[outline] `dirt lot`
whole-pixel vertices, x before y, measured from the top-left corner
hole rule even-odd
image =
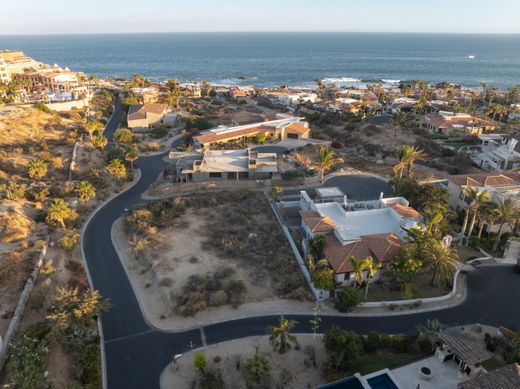
[[[247,386],[242,374],[236,367],[238,359],[242,363],[257,353],[268,358],[271,374],[271,378],[268,387],[290,389],[313,388],[326,382],[320,374],[319,366],[328,359],[321,335],[317,335],[315,340],[311,335],[296,335],[301,350],[292,349],[283,355],[273,351],[268,336],[254,337],[227,342],[197,350],[203,352],[206,357],[209,369],[217,369],[221,371],[226,388],[246,389]],[[169,365],[163,372],[161,379],[161,389],[188,389],[192,387],[193,373],[192,367],[193,353],[189,352],[182,356],[175,366]],[[310,349],[313,350],[316,364],[310,362],[311,358],[309,357]],[[220,362],[215,362],[215,357],[220,357]]]
[[[225,202],[214,206],[192,206],[175,221],[174,225],[157,231],[149,237],[153,250],[147,249],[137,258],[131,248],[132,237],[125,233],[124,223],[121,219],[114,225],[112,233],[120,254],[133,282],[148,318],[157,326],[163,328],[186,328],[198,323],[263,312],[274,312],[284,309],[312,311],[312,304],[305,283],[294,258],[282,233],[277,225],[265,199],[253,195],[233,205],[226,203],[221,194],[219,200]],[[189,304],[184,300],[189,293],[188,284],[215,282],[225,285],[220,287],[211,286],[208,306],[191,316],[181,309]],[[222,289],[231,294],[226,286],[232,281],[242,281],[246,289],[238,304],[231,301],[220,303],[211,301],[222,295]],[[241,224],[237,218],[246,218]],[[192,276],[200,276],[195,281]]]

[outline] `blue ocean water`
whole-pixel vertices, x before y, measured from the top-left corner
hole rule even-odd
[[[150,34],[103,34],[81,35],[0,36],[0,49],[21,49],[38,60],[101,76],[110,75],[130,76],[136,73],[159,80],[175,77],[183,81],[194,80],[207,80],[214,83],[231,84],[253,84],[259,86],[302,86],[313,85],[315,79],[332,79],[346,83],[353,80],[407,80],[420,79],[432,82],[450,81],[469,86],[478,86],[482,81],[500,88],[520,84],[520,35],[451,34],[359,33],[166,33]]]

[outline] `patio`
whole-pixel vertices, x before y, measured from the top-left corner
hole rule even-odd
[[[443,363],[435,356],[430,357],[393,370],[391,372],[397,380],[401,388],[406,389],[415,389],[419,387],[422,389],[453,389],[457,387],[459,371],[457,365],[454,361],[450,361]],[[431,378],[428,380],[420,377],[421,368],[427,367],[431,372]]]

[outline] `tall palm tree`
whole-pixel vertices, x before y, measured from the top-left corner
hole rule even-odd
[[[358,260],[356,259],[352,256],[348,256],[347,259],[349,262],[353,270],[351,271],[354,273],[356,284],[357,286],[361,286],[364,280],[364,272],[366,269],[366,260]]]
[[[423,151],[418,148],[414,146],[405,146],[403,147],[408,148],[408,153],[407,151],[408,156],[406,161],[407,163],[407,174],[410,175],[412,174],[413,166],[415,162],[416,161],[422,159],[424,156],[424,151]]]
[[[481,209],[479,215],[479,229],[477,237],[480,239],[485,225],[493,224],[499,216],[496,204],[492,202],[487,202],[489,203],[484,204]]]
[[[471,211],[470,207],[468,206],[465,210],[465,215],[461,231],[459,235],[459,246],[462,246],[468,223]],[[466,203],[471,204],[473,203],[478,194],[478,190],[467,186],[463,189],[463,191],[465,198]]]
[[[453,249],[446,245],[442,241],[432,240],[423,250],[423,256],[425,264],[421,272],[427,275],[431,273],[431,285],[438,286],[448,285],[453,279],[453,277],[459,265],[458,256],[457,252]]]
[[[134,143],[131,147],[126,150],[124,157],[127,162],[130,162],[132,173],[134,170],[134,163],[138,158],[138,150],[136,145]]]
[[[473,214],[472,217],[471,222],[467,236],[465,245],[468,246],[477,218],[478,213],[485,204],[489,201],[490,197],[488,192],[486,189],[477,192],[474,197],[472,203],[468,204],[470,209]]]
[[[403,173],[405,170],[408,175],[412,175],[413,166],[416,160],[422,159],[424,155],[423,151],[414,146],[405,145],[401,150],[398,155],[398,162],[393,168],[394,174],[398,174],[398,177],[397,186],[402,179]]]
[[[367,278],[365,286],[365,301],[367,301],[368,297],[368,291],[370,283],[370,281],[376,274],[378,270],[382,268],[382,264],[380,263],[374,263],[373,259],[369,257],[364,260],[365,264],[365,268],[367,271]]]
[[[496,252],[500,243],[501,238],[506,225],[512,226],[520,217],[520,208],[512,198],[508,197],[503,200],[498,201],[497,206],[498,219],[500,220],[500,226],[497,235],[496,239],[493,246],[493,251]]]
[[[335,152],[331,149],[327,147],[323,146],[319,149],[318,159],[314,166],[319,170],[320,178],[320,182],[323,182],[324,178],[325,172],[329,170],[336,165],[343,162],[343,159],[335,156]]]
[[[66,227],[64,221],[70,218],[74,215],[74,212],[63,199],[57,198],[53,202],[49,207],[47,211],[46,221],[49,223],[59,223],[64,230]]]
[[[279,322],[278,326],[268,326],[267,331],[270,335],[269,340],[274,350],[276,350],[281,354],[282,354],[289,350],[291,346],[290,343],[298,344],[295,336],[290,333],[294,328],[297,323],[296,321],[286,319],[283,314],[279,317]]]

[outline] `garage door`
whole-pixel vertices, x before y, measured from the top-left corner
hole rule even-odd
[[[287,136],[287,138],[294,139],[299,139],[299,135],[296,133],[288,133]]]

